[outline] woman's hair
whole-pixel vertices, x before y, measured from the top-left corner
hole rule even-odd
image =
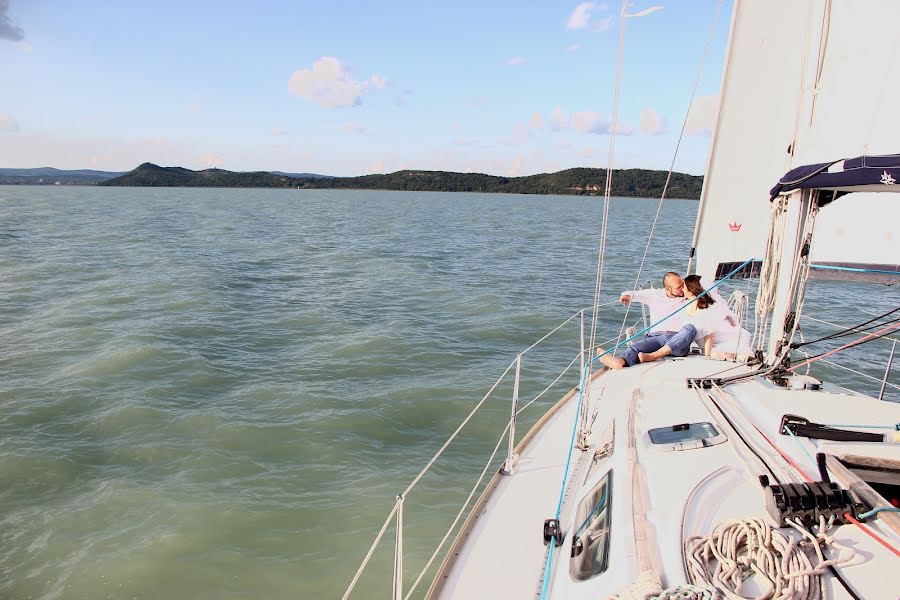
[[[695,274],[696,275],[690,275],[684,278],[684,282],[685,286],[690,293],[696,296],[699,296],[704,293],[704,289],[700,282],[700,276]],[[697,298],[696,302],[699,309],[705,309],[716,302],[709,294]]]

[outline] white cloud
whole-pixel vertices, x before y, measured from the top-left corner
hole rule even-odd
[[[583,111],[573,114],[571,118],[571,126],[576,130],[583,133],[595,133],[597,134],[608,133],[610,125],[608,121],[601,118],[599,114],[593,111]]]
[[[217,168],[223,164],[223,160],[221,156],[214,154],[210,153],[199,157],[199,161],[209,167],[213,168]]]
[[[555,108],[551,114],[551,125],[554,131],[557,131],[569,128],[569,119],[567,115],[559,108]]]
[[[532,134],[524,124],[517,124],[514,131],[511,135],[500,140],[500,143],[507,146],[513,146],[521,144],[528,140]]]
[[[3,39],[14,42],[21,42],[24,38],[24,32],[21,28],[14,25],[9,17],[8,13],[10,6],[10,0],[0,0],[0,39]]]
[[[571,14],[567,23],[567,29],[573,30],[588,29],[595,32],[602,32],[610,30],[614,22],[614,16],[608,16],[594,21],[594,13],[606,11],[608,7],[605,3],[600,5],[590,2],[583,2],[577,6]]]
[[[375,74],[370,79],[371,84],[375,87],[381,89],[387,86],[388,80],[383,76]]]
[[[198,103],[193,103],[188,106],[188,111],[192,113],[199,113],[203,112],[203,107]]]
[[[362,125],[355,123],[349,122],[341,125],[341,130],[345,132],[354,134],[358,135],[369,136],[375,135],[373,131]]]
[[[580,49],[581,48],[581,44],[572,44],[567,47],[566,50],[568,52],[574,52]]]
[[[533,129],[541,129],[544,125],[544,119],[542,115],[538,112],[534,112],[531,117],[529,122],[529,126]]]
[[[20,130],[19,125],[17,121],[13,119],[10,114],[0,115],[0,132],[16,132]]]
[[[523,163],[523,159],[521,156],[517,156],[509,167],[506,172],[506,176],[511,177],[517,177],[521,175]]]
[[[285,136],[289,133],[285,130],[276,128],[271,132],[273,136]]]
[[[639,125],[641,133],[649,135],[657,135],[667,132],[667,125],[666,120],[653,110],[647,109],[641,112],[640,117],[640,125]]]
[[[629,136],[633,134],[633,130],[630,126],[625,123],[620,121],[616,123],[615,131],[617,135]],[[608,133],[612,131],[612,127],[608,127],[607,132]]]
[[[579,29],[583,29],[587,27],[590,21],[592,10],[597,6],[592,2],[583,2],[576,7],[570,16],[567,25],[567,29],[571,29],[575,30]]]
[[[372,81],[357,81],[352,78],[349,72],[336,57],[322,57],[309,69],[298,70],[294,72],[288,83],[289,92],[293,95],[304,98],[320,106],[327,108],[340,108],[358,106],[361,102],[362,95],[366,93],[370,86],[378,87],[386,83],[386,79],[377,75],[373,76]]]
[[[505,63],[508,66],[516,66],[521,65],[526,63],[527,61],[526,59],[520,56],[516,56],[507,60]]]
[[[365,167],[364,170],[365,174],[380,174],[385,173],[385,165],[383,160],[378,160],[373,163]]]
[[[717,94],[713,96],[700,96],[695,99],[690,109],[685,127],[685,133],[688,135],[703,136],[711,136],[719,103],[719,98]]]

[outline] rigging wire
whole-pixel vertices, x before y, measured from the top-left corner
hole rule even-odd
[[[635,280],[633,290],[637,290],[655,231],[661,212],[662,206],[670,184],[675,164],[686,129],[687,122],[697,93],[715,30],[718,22],[723,0],[718,1],[713,19],[706,42],[705,48],[701,58],[694,84],[672,157],[664,186],[658,204],[656,213],[652,223],[644,251]],[[620,329],[619,336],[621,337],[624,332],[631,306],[630,301],[627,305]]]
[[[879,316],[873,318],[858,325],[846,328],[837,332],[814,340],[792,344],[795,349],[803,346],[858,333],[872,329],[895,322],[900,321],[900,317],[892,320],[881,323],[876,323],[868,327],[865,326],[900,311],[900,306],[890,311]]]
[[[896,323],[874,333],[869,334],[859,339],[832,350],[813,356],[806,360],[786,370],[792,372],[801,367],[821,359],[834,353],[872,341],[879,339],[900,328],[900,323]]]

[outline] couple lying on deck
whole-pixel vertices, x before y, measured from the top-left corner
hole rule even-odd
[[[620,369],[640,363],[651,362],[669,355],[683,357],[689,353],[692,342],[696,340],[705,355],[721,360],[745,360],[750,353],[750,333],[741,327],[721,298],[715,292],[705,294],[699,275],[691,275],[684,279],[676,273],[670,272],[663,277],[664,289],[652,289],[624,292],[620,298],[621,303],[641,302],[649,308],[651,321],[655,325],[644,339],[633,343],[618,357],[605,353],[602,348],[598,349],[599,360],[610,369]],[[665,320],[666,317],[689,302],[690,306]]]

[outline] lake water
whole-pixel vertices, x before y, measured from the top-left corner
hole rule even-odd
[[[522,349],[593,300],[601,203],[597,198],[463,194],[331,191],[0,187],[0,598],[340,598],[399,494]],[[407,499],[405,521],[407,589],[445,531],[501,434],[510,409],[511,380],[507,377],[461,437]],[[632,285],[657,203],[647,200],[617,199],[612,203],[603,302]],[[850,325],[897,306],[896,287],[814,282],[807,307],[818,318]],[[685,270],[697,204],[691,201],[668,201],[642,281],[657,280],[666,269]],[[544,389],[579,351],[578,324],[575,320],[523,359],[522,404]],[[390,594],[391,530],[354,597],[385,597]],[[887,361],[883,342],[850,354],[848,365],[880,379]],[[522,415],[527,425],[575,384],[577,367]],[[818,364],[815,373],[877,395],[880,384]],[[614,306],[601,312],[601,333],[617,335],[624,311]]]

